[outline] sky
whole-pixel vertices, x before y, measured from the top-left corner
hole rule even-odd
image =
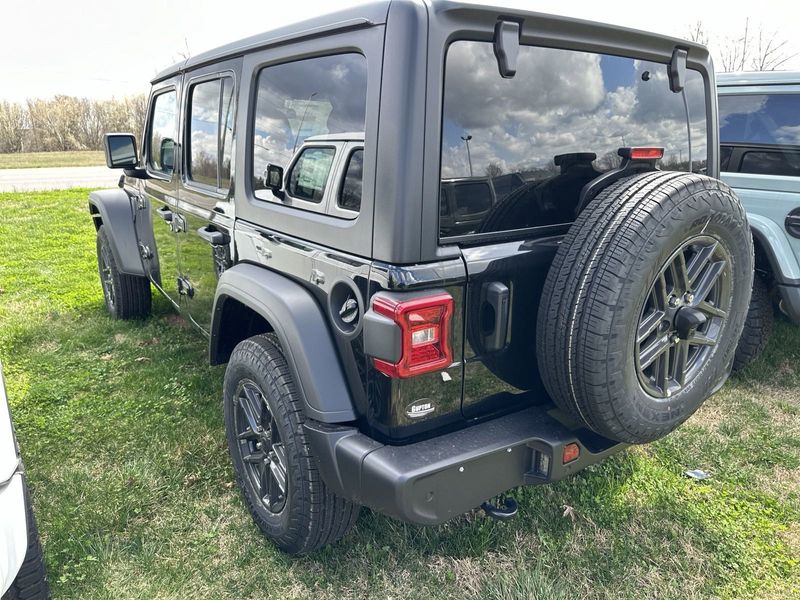
[[[7,1],[6,16],[0,42],[0,99],[13,101],[64,94],[98,98],[118,97],[147,91],[149,80],[158,72],[189,54],[196,54],[234,40],[358,3],[352,0],[294,0],[290,2],[255,0],[138,0],[134,4],[104,0],[28,0],[21,2]],[[796,24],[800,22],[800,2],[793,0],[764,0],[741,5],[754,8],[732,10],[731,0],[670,0],[669,7],[663,2],[646,3],[548,0],[494,0],[500,5],[594,20],[683,37],[697,20],[701,20],[713,39],[739,36],[749,15],[751,30],[777,33],[780,39],[793,38]],[[783,67],[800,71],[799,54]],[[792,40],[789,52],[800,53],[800,42]]]

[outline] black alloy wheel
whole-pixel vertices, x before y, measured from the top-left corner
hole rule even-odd
[[[287,491],[287,475],[288,471],[285,446],[282,442],[277,426],[264,395],[256,383],[249,380],[241,380],[236,393],[234,407],[238,449],[247,473],[247,480],[252,489],[253,495],[259,498],[264,508],[275,515],[281,513],[286,505]]]
[[[653,282],[640,315],[637,335],[635,361],[640,383],[647,393],[656,398],[668,398],[688,385],[701,370],[718,342],[730,308],[731,258],[724,246],[711,236],[701,235],[688,240],[671,255]]]

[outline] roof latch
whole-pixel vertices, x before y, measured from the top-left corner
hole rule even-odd
[[[497,60],[500,75],[504,78],[514,78],[517,68],[517,61],[520,45],[520,23],[515,21],[503,20],[497,20],[494,30],[494,42],[493,47],[495,56]]]
[[[676,47],[673,51],[671,60],[668,66],[669,84],[670,89],[674,94],[683,91],[685,85],[688,53],[686,49]]]

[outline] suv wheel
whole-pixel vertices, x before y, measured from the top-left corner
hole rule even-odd
[[[708,177],[685,173],[655,171],[622,179],[602,191],[581,214],[562,243],[548,273],[538,317],[537,350],[541,374],[550,396],[561,408],[599,434],[621,442],[642,443],[662,437],[686,420],[727,378],[747,312],[753,275],[753,246],[744,211],[727,185]]]
[[[224,415],[228,443],[239,486],[246,504],[255,522],[265,535],[284,551],[291,554],[307,553],[340,540],[356,521],[361,507],[331,493],[322,480],[303,428],[304,418],[301,398],[277,339],[273,334],[255,336],[238,344],[232,354],[225,374],[224,391]]]
[[[148,277],[136,276],[121,273],[116,264],[109,238],[104,225],[98,228],[96,244],[97,250],[98,268],[106,306],[110,315],[117,319],[129,319],[145,317],[150,314],[152,302],[151,286]]]
[[[760,355],[767,343],[772,331],[774,319],[773,303],[767,286],[762,277],[756,273],[753,280],[752,295],[743,331],[736,350],[733,366],[734,371],[741,370],[750,364]]]

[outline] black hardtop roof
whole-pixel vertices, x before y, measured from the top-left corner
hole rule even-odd
[[[446,0],[377,0],[354,7],[318,16],[230,43],[188,58],[160,72],[151,82],[154,83],[188,70],[260,49],[283,44],[300,39],[319,36],[332,31],[339,31],[386,24],[391,4],[407,4],[424,5],[432,12],[461,11],[471,11],[490,12],[496,15],[515,15],[528,19],[538,19],[574,24],[577,31],[590,31],[597,27],[619,31],[622,38],[657,38],[672,46],[680,46],[695,51],[694,55],[707,56],[708,51],[704,46],[686,40],[619,26],[603,24],[585,20],[508,8]]]

